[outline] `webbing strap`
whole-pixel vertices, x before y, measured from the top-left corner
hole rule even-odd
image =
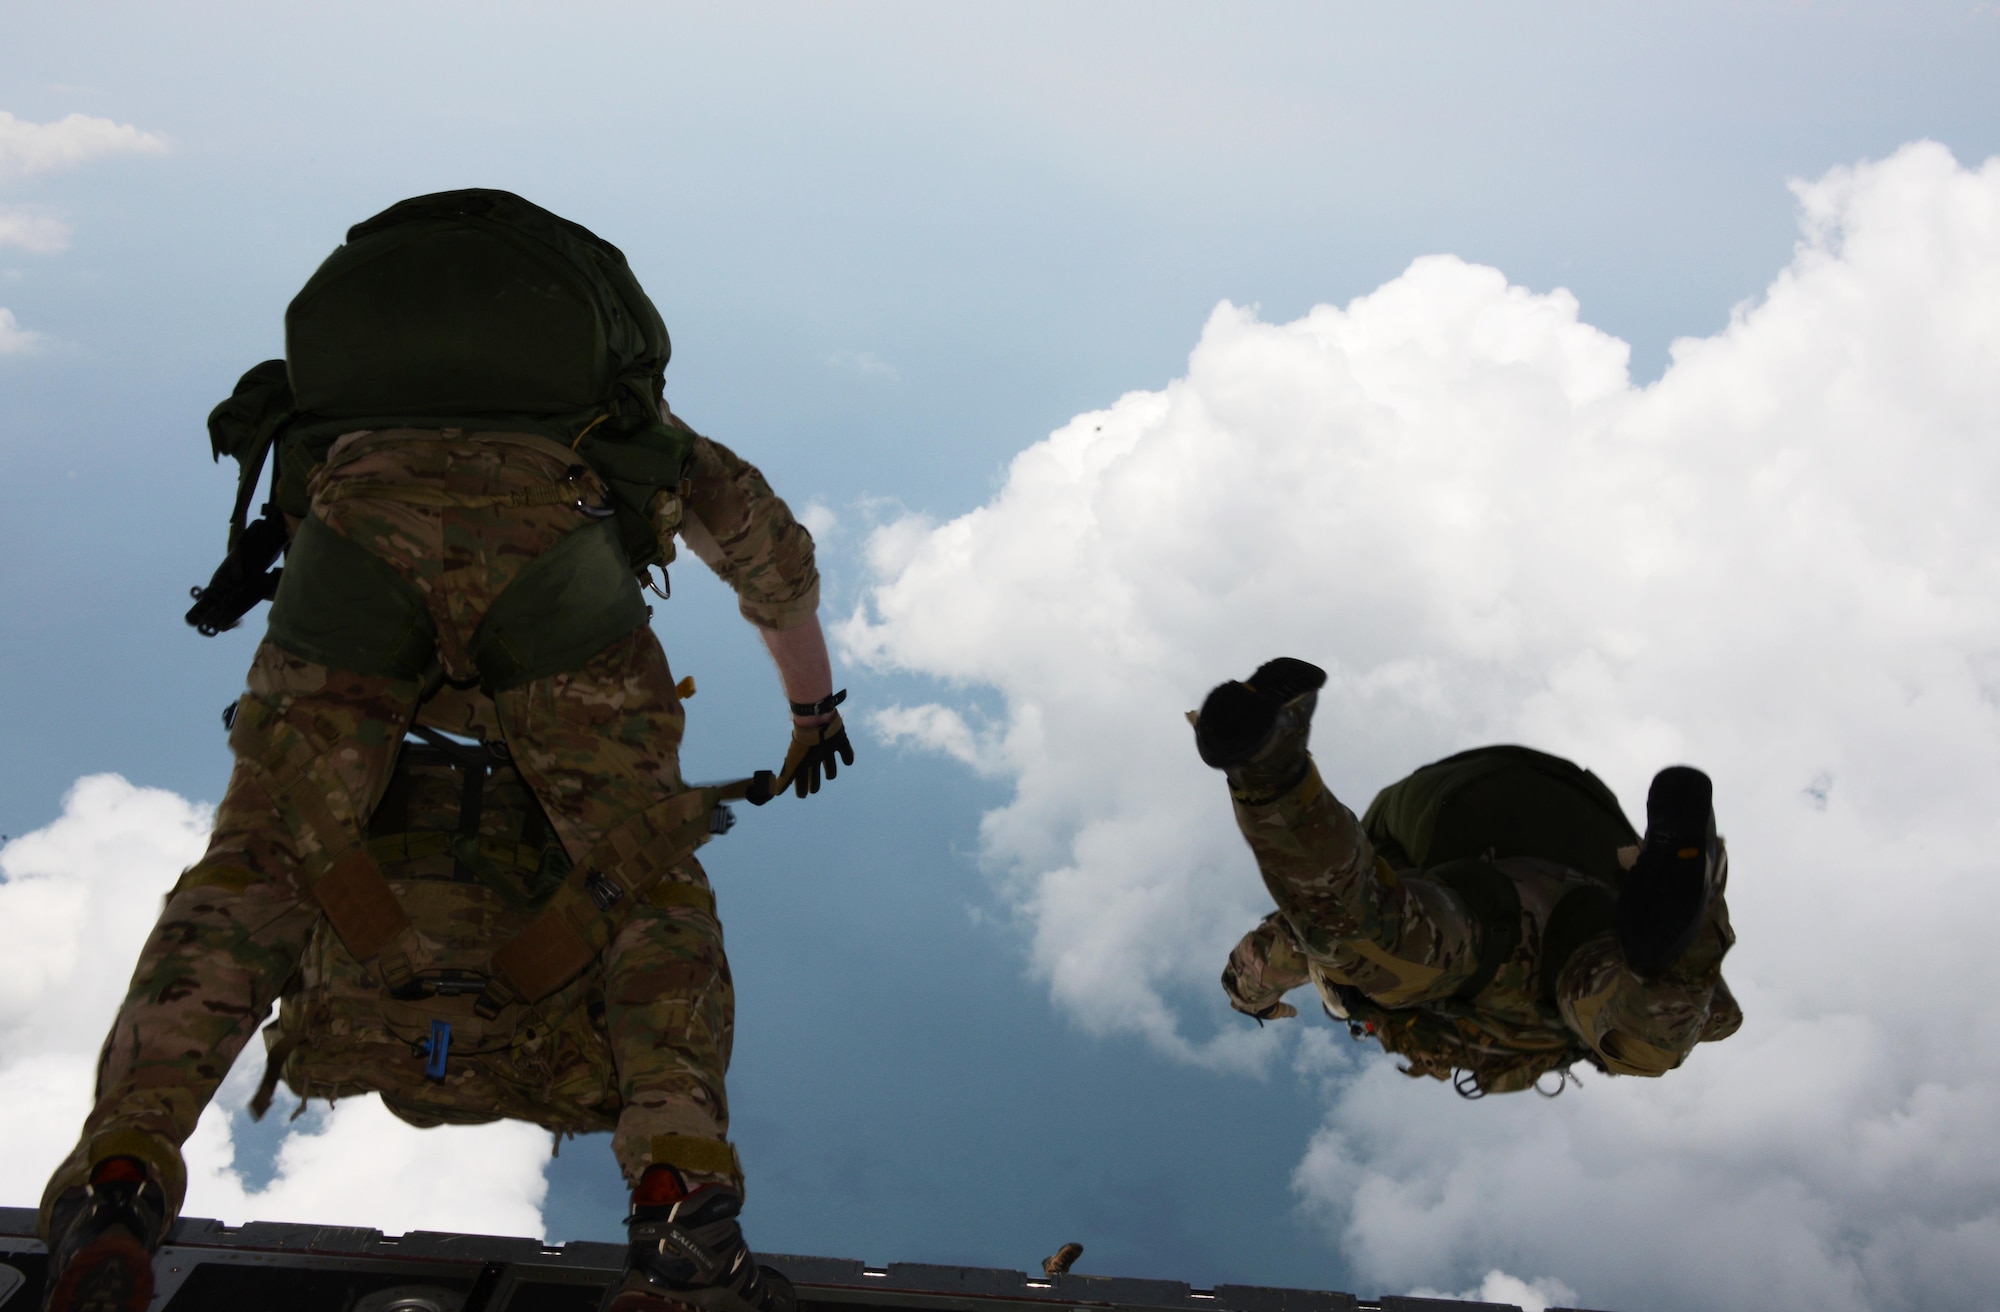
[[[368,839],[367,848],[379,863],[401,863],[448,855],[459,856],[461,849],[452,832],[431,830],[381,835]],[[532,873],[540,868],[546,849],[494,838],[480,837],[472,848],[479,856],[495,866]]]
[[[384,500],[440,508],[522,508],[547,505],[582,504],[590,490],[577,475],[563,481],[543,484],[506,494],[461,493],[422,484],[365,480],[330,480],[322,483],[315,498],[320,504],[350,499]]]
[[[378,954],[408,926],[408,917],[371,855],[364,846],[353,846],[340,855],[326,874],[312,883],[312,891],[346,946],[358,961],[367,962]]]
[[[361,836],[337,821],[317,787],[305,777],[301,758],[310,759],[311,749],[302,737],[284,750],[264,726],[270,710],[252,699],[243,703],[231,730],[231,745],[239,761],[258,775],[275,802],[293,807],[321,845],[321,851],[302,862],[301,872],[339,937],[357,961],[369,961],[409,926],[408,918]]]
[[[492,956],[496,973],[527,1002],[537,1001],[584,971],[606,946],[632,902],[647,900],[666,875],[695,851],[711,835],[711,813],[724,789],[696,788],[675,795],[629,818],[606,835],[569,877],[533,922]]]

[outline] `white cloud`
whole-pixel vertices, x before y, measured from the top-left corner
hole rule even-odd
[[[990,754],[990,744],[982,744],[978,736],[957,711],[934,703],[915,707],[891,706],[870,716],[869,723],[878,736],[891,745],[908,744],[947,755],[981,772],[988,772],[984,762]]]
[[[37,254],[54,254],[67,248],[72,232],[70,225],[62,219],[40,211],[0,204],[0,247],[15,246]]]
[[[116,775],[98,775],[80,780],[67,796],[61,818],[0,848],[0,1032],[0,1197],[29,1205],[38,1200],[47,1175],[71,1147],[88,1106],[96,1052],[130,976],[132,963],[178,870],[198,858],[206,842],[207,812],[167,792],[134,788]]]
[[[113,120],[74,113],[51,123],[34,123],[0,110],[0,183],[81,165],[91,159],[107,155],[133,153],[160,154],[169,148],[164,137]]]
[[[1351,1069],[1318,1040],[1297,1062],[1329,1087],[1330,1117],[1299,1168],[1297,1188],[1366,1281],[1463,1289],[1493,1270],[1543,1272],[1602,1307],[1938,1308],[1976,1304],[2000,1277],[2000,1028],[1984,1001],[2000,984],[1987,930],[2000,906],[2000,528],[2000,161],[1970,171],[1927,142],[1798,187],[1805,231],[1793,262],[1717,336],[1679,342],[1665,378],[1635,388],[1624,344],[1586,324],[1568,293],[1535,294],[1448,255],[1424,258],[1371,295],[1279,325],[1227,303],[1212,314],[1183,379],[1082,416],[1019,455],[992,501],[957,520],[890,524],[869,548],[877,585],[840,634],[851,657],[1000,692],[1006,711],[984,752],[1016,779],[1015,798],[983,821],[983,847],[1032,936],[1032,966],[1085,1028],[1137,1031],[1184,1057],[1256,1061],[1206,1035],[1250,1042],[1213,984],[1229,944],[1269,904],[1180,716],[1215,682],[1287,652],[1328,667],[1314,746],[1333,787],[1357,805],[1416,764],[1483,741],[1525,741],[1588,763],[1638,812],[1653,769],[1687,759],[1712,771],[1737,873],[1731,901],[1742,939],[1729,973],[1749,1017],[1743,1032],[1662,1082],[1597,1080],[1556,1100],[1494,1098],[1471,1107],[1370,1060]],[[942,705],[905,736],[963,756]]]
[[[1412,1292],[1415,1297],[1455,1299],[1517,1306],[1524,1312],[1546,1312],[1550,1308],[1572,1303],[1576,1300],[1576,1293],[1557,1279],[1542,1278],[1531,1281],[1521,1279],[1496,1268],[1487,1272],[1477,1287],[1454,1294],[1423,1288]]]
[[[162,790],[135,787],[116,775],[96,775],[75,784],[57,821],[0,847],[0,1151],[0,1198],[21,1206],[38,1201],[47,1176],[70,1149],[89,1104],[97,1049],[122,997],[137,954],[179,870],[199,858],[206,842],[210,811]],[[216,1215],[226,1220],[279,1219],[373,1226],[392,1233],[416,1227],[540,1235],[549,1139],[539,1128],[513,1123],[420,1131],[397,1121],[372,1096],[304,1117],[278,1150],[276,1178],[263,1190],[246,1191],[235,1165],[234,1127],[262,1066],[261,1044],[253,1040],[189,1143],[189,1215]]]
[[[41,337],[40,333],[20,328],[17,319],[9,309],[0,306],[0,355],[25,353],[33,349]]]
[[[395,1118],[374,1095],[308,1111],[278,1149],[275,1177],[261,1190],[246,1190],[236,1163],[232,1133],[262,1065],[262,1053],[254,1053],[205,1114],[187,1150],[191,1177],[186,1213],[240,1223],[249,1219],[373,1227],[391,1235],[417,1229],[542,1237],[550,1136],[538,1127],[519,1122],[420,1129]]]
[[[843,350],[831,354],[826,358],[829,366],[858,374],[863,377],[881,379],[887,381],[900,381],[901,375],[899,368],[868,351]]]
[[[798,521],[807,528],[817,542],[827,542],[840,531],[839,514],[816,499],[807,503],[796,512]]]

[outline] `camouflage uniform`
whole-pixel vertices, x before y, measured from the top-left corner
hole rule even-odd
[[[1719,970],[1733,939],[1725,904],[1717,897],[1692,945],[1662,976],[1644,980],[1627,966],[1608,919],[1617,873],[1638,854],[1638,837],[1618,818],[1631,845],[1595,853],[1562,853],[1563,861],[1498,847],[1485,864],[1511,885],[1515,900],[1501,899],[1498,913],[1472,905],[1478,887],[1444,878],[1445,868],[1385,859],[1377,847],[1397,843],[1384,819],[1393,791],[1385,790],[1365,822],[1334,797],[1312,767],[1297,786],[1263,805],[1235,804],[1236,818],[1278,908],[1234,948],[1222,980],[1234,1007],[1252,1015],[1273,1016],[1284,993],[1311,980],[1331,1015],[1405,1059],[1406,1074],[1454,1080],[1466,1094],[1518,1091],[1580,1059],[1611,1073],[1657,1076],[1678,1066],[1697,1042],[1725,1039],[1742,1019]],[[1524,748],[1484,749],[1553,761]],[[1481,947],[1510,943],[1488,961]],[[1577,916],[1594,905],[1604,914]]]
[[[148,941],[100,1059],[95,1102],[77,1148],[52,1179],[42,1208],[108,1155],[133,1155],[149,1165],[177,1214],[186,1189],[179,1145],[294,971],[323,914],[309,881],[330,850],[356,841],[382,795],[406,729],[415,720],[488,738],[496,727],[572,862],[606,861],[606,844],[646,839],[645,816],[685,789],[676,760],[684,716],[663,649],[643,623],[570,670],[498,692],[490,702],[446,690],[427,704],[424,680],[354,675],[289,653],[268,638],[257,651],[231,730],[236,762],[205,857],[182,875]],[[328,527],[387,562],[420,592],[434,628],[444,678],[463,685],[477,679],[466,645],[487,608],[524,567],[586,522],[574,500],[548,495],[560,483],[601,505],[603,489],[561,445],[540,436],[445,429],[360,432],[341,438],[314,482],[314,511]],[[656,1160],[739,1183],[723,1083],[732,1039],[733,994],[721,933],[701,865],[686,858],[626,918],[599,958],[601,996],[621,1100],[612,1149],[630,1182]],[[811,539],[755,469],[715,442],[695,441],[682,537],[737,592],[742,615],[763,628],[789,628],[815,616],[819,591]]]

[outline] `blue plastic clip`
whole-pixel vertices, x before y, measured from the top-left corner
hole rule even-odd
[[[447,1021],[433,1019],[431,1026],[431,1036],[421,1050],[428,1056],[425,1073],[428,1078],[441,1082],[445,1077],[451,1037],[451,1024]]]

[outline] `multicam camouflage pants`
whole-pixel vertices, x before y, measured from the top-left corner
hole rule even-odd
[[[1479,969],[1480,920],[1459,894],[1442,881],[1380,862],[1356,815],[1325,788],[1314,768],[1301,785],[1269,805],[1236,805],[1236,818],[1279,910],[1239,943],[1224,974],[1225,988],[1240,1011],[1265,1012],[1291,989],[1312,979],[1336,1013],[1344,1016],[1343,990],[1358,990],[1388,1021],[1367,1031],[1408,1060],[1411,1073],[1447,1078],[1456,1067],[1494,1072],[1482,1086],[1488,1093],[1527,1087],[1539,1071],[1556,1069],[1579,1039],[1611,1073],[1657,1076],[1680,1065],[1697,1042],[1725,1039],[1742,1017],[1719,972],[1733,938],[1723,900],[1717,899],[1691,948],[1663,976],[1644,980],[1629,968],[1612,932],[1587,937],[1547,976],[1542,955],[1544,931],[1563,896],[1588,880],[1552,862],[1512,857],[1495,863],[1520,893],[1521,932],[1513,951],[1476,995],[1438,1015],[1434,1024],[1402,1030],[1393,1021],[1455,999]]]
[[[360,833],[384,790],[403,734],[419,712],[422,681],[351,674],[292,655],[267,639],[255,657],[231,736],[238,758],[204,858],[182,876],[147,942],[100,1059],[96,1098],[78,1146],[51,1182],[44,1206],[106,1156],[129,1154],[146,1161],[164,1183],[176,1213],[186,1192],[179,1147],[297,965],[321,912],[299,872],[311,857]],[[316,508],[330,527],[389,562],[420,591],[434,623],[445,675],[471,678],[465,642],[493,600],[525,565],[580,525],[573,505],[508,502],[568,476],[567,461],[553,444],[447,431],[420,440],[388,433],[342,440],[322,478]],[[611,1146],[628,1180],[659,1159],[713,1176],[736,1176],[724,1084],[732,1041],[733,993],[719,923],[702,905],[636,907],[601,959],[606,1019],[624,1105]],[[491,707],[519,771],[537,795],[572,860],[582,862],[612,828],[684,788],[676,759],[684,718],[663,650],[643,624],[570,671],[499,692]],[[265,749],[304,762],[304,777],[344,832],[322,835],[271,781],[271,763],[245,747],[261,740]],[[354,491],[401,486],[438,491],[429,503],[387,496],[326,494],[348,482]],[[700,865],[689,858],[675,877],[706,886]]]

